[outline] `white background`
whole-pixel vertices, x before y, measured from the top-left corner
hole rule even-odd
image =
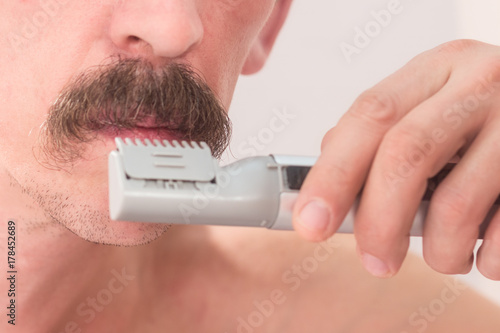
[[[443,0],[400,0],[402,11],[391,20],[359,55],[354,55],[349,63],[339,48],[342,42],[353,44],[355,27],[363,28],[373,19],[371,12],[386,9],[391,0],[295,0],[288,20],[266,67],[257,75],[240,78],[230,112],[234,127],[234,133],[230,152],[223,158],[226,162],[249,155],[276,153],[287,154],[318,155],[322,137],[329,128],[333,127],[341,116],[360,93],[402,66],[414,56],[444,42],[460,38],[471,38],[500,45],[500,2],[496,0],[463,0],[459,1]],[[493,282],[481,277],[476,271],[464,277],[479,290],[500,303],[500,282]],[[275,112],[284,110],[296,117],[278,131],[272,124]],[[420,242],[418,238],[412,242],[412,250],[420,254]]]

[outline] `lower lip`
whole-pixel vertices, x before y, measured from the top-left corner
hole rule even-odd
[[[142,141],[147,140],[153,141],[154,140],[159,140],[161,141],[166,140],[171,141],[180,139],[178,135],[171,131],[163,128],[153,128],[137,127],[132,129],[124,129],[108,128],[104,130],[99,131],[100,136],[102,136],[107,139],[113,140],[117,137],[124,138],[122,139],[129,138],[133,140],[138,139]]]

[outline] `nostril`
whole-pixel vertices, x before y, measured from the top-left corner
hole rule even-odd
[[[111,18],[109,29],[109,36],[113,44],[119,49],[130,55],[139,56],[166,58],[178,58],[196,47],[202,39],[204,31],[202,22],[196,6],[197,1],[120,1],[121,5],[117,7]]]
[[[130,36],[126,39],[128,39],[128,42],[132,43],[136,43],[140,41],[141,39],[139,37],[135,36],[131,35],[133,36]]]

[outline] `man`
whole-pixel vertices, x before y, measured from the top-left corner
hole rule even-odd
[[[386,280],[370,277],[356,263],[352,239],[339,236],[321,244],[307,243],[295,234],[257,230],[161,225],[109,221],[106,157],[114,147],[113,136],[206,140],[217,154],[227,144],[228,124],[223,110],[228,108],[238,75],[254,73],[263,66],[287,14],[291,0],[275,0],[63,1],[43,1],[3,2],[2,12],[1,111],[0,117],[1,187],[2,253],[9,258],[8,276],[0,285],[5,312],[1,331],[40,332],[440,332],[498,331],[497,308],[455,280],[428,271],[416,258],[408,258],[407,265],[395,278]],[[332,211],[339,217],[343,210],[328,208],[337,197],[321,184],[315,184],[318,174],[327,173],[334,185],[339,179],[353,194],[364,180],[363,163],[345,182],[337,173],[341,162],[333,159],[330,149],[344,136],[349,143],[351,126],[358,124],[356,135],[369,128],[363,121],[372,121],[379,137],[399,119],[387,107],[373,119],[355,108],[325,141],[325,154],[314,169],[296,209],[300,210],[313,197],[325,199],[304,210],[295,225],[302,236],[315,240],[324,239],[334,232],[336,221],[320,210]],[[386,246],[373,247],[361,238],[365,264],[369,255],[385,259]],[[399,268],[398,261],[391,262],[390,272],[372,261],[368,268],[379,275],[389,276]],[[358,102],[357,106],[386,106],[373,93]],[[436,90],[422,89],[423,93],[407,100],[407,109]],[[380,88],[394,83],[389,79]],[[369,177],[367,186],[376,186]],[[426,82],[424,73],[417,77]],[[342,154],[341,158],[359,157]],[[404,70],[396,79],[407,75]]]

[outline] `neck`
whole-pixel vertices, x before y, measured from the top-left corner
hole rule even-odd
[[[159,282],[161,276],[162,288],[178,285],[178,280],[189,268],[184,259],[192,257],[194,252],[201,247],[210,253],[209,234],[206,228],[171,228],[159,239],[147,245],[131,247],[120,247],[90,243],[75,235],[46,214],[35,201],[7,174],[3,172],[0,176],[0,201],[2,205],[0,209],[0,216],[4,230],[0,231],[0,253],[7,255],[7,221],[11,220],[15,222],[15,229],[16,313],[29,320],[16,321],[16,325],[20,332],[30,332],[39,331],[40,327],[51,328],[50,332],[66,332],[66,325],[86,326],[90,327],[110,321],[98,318],[101,313],[114,313],[118,308],[121,315],[131,314],[127,318],[137,318],[131,313],[145,307],[138,305],[138,300],[147,295],[143,290],[157,290],[154,284]],[[9,281],[2,279],[0,283],[0,290],[9,290]],[[10,302],[4,295],[1,303]],[[147,296],[154,297],[154,293]]]

